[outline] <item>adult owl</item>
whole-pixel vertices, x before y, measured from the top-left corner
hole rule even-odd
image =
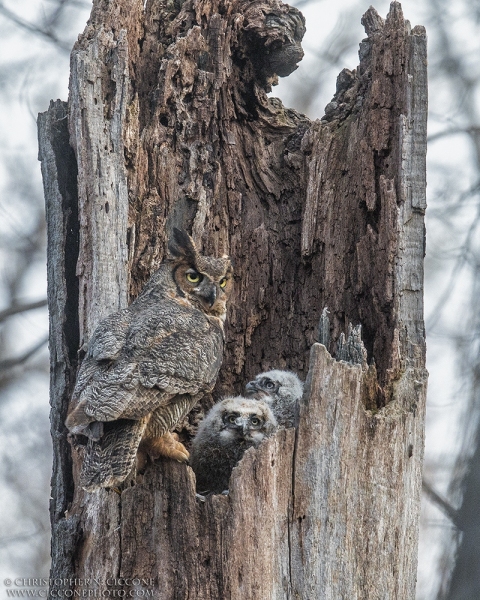
[[[168,247],[172,258],[165,260],[130,306],[105,318],[97,327],[88,345],[87,353],[79,372],[66,425],[71,434],[83,435],[88,438],[79,484],[89,492],[102,487],[115,487],[125,479],[133,468],[138,448],[153,459],[161,455],[187,461],[189,452],[170,433],[202,396],[212,390],[222,361],[226,304],[232,284],[232,266],[228,257],[216,258],[200,255],[188,234],[175,228]]]
[[[199,426],[198,431],[192,443],[190,458],[190,464],[196,475],[198,493],[203,494],[211,493],[218,494],[228,489],[230,476],[233,469],[248,448],[258,446],[264,438],[270,435],[276,430],[277,424],[274,416],[268,405],[264,402],[239,396],[227,398],[213,406]]]
[[[295,373],[289,371],[279,370],[272,370],[257,375],[255,379],[246,385],[246,395],[266,402],[270,407],[279,425],[286,427],[293,427],[296,421],[297,407],[299,401],[303,394],[303,383]]]

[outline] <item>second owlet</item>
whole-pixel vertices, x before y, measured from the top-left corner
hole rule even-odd
[[[285,427],[293,427],[296,421],[297,405],[303,394],[303,383],[295,373],[289,371],[277,370],[273,370],[257,375],[255,379],[246,385],[246,392],[247,396],[256,398],[265,402],[269,405],[279,425]]]
[[[169,247],[171,255],[152,276],[136,299],[129,307],[109,316],[98,325],[88,345],[88,350],[79,372],[66,425],[70,433],[88,437],[79,484],[88,491],[117,485],[126,479],[133,467],[138,450],[154,459],[162,455],[186,461],[189,453],[170,433],[205,393],[213,389],[222,362],[226,303],[232,283],[232,267],[228,257],[216,258],[200,255],[189,235],[175,228]]]
[[[192,443],[190,459],[190,464],[196,475],[197,485],[197,491],[201,494],[213,493],[218,494],[228,489],[230,476],[233,469],[248,448],[258,446],[264,438],[272,434],[277,429],[277,423],[268,405],[263,402],[238,396],[227,398],[213,406],[200,425],[197,434]]]

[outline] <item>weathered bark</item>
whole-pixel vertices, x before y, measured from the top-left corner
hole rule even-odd
[[[72,572],[72,557],[75,553],[78,536],[79,517],[75,516],[71,519],[65,519],[65,512],[71,503],[73,496],[72,463],[70,449],[65,435],[64,420],[75,381],[79,340],[78,329],[78,308],[79,290],[75,273],[78,254],[78,213],[77,168],[74,154],[69,144],[67,116],[67,104],[58,101],[51,104],[48,112],[39,115],[38,126],[40,153],[45,196],[48,243],[48,262],[47,266],[49,311],[49,325],[51,429],[53,446],[52,494],[50,504],[52,532],[51,552],[55,559],[55,573],[58,578],[69,578]]]
[[[289,75],[302,55],[303,16],[277,0],[247,1],[188,0],[182,4],[135,0],[97,1],[86,29],[73,50],[68,125],[78,167],[79,277],[78,313],[71,315],[73,282],[70,257],[61,255],[68,242],[63,179],[75,176],[73,160],[64,165],[54,146],[66,137],[59,103],[41,117],[40,146],[48,211],[52,344],[52,430],[57,441],[52,510],[54,578],[98,579],[83,586],[109,590],[109,577],[153,579],[156,598],[277,598],[414,598],[426,379],[423,319],[423,277],[425,186],[426,73],[425,35],[422,28],[409,29],[398,3],[393,3],[385,23],[372,8],[363,17],[368,37],[361,45],[359,69],[340,73],[335,96],[322,121],[312,122],[265,95],[277,75]],[[204,250],[232,255],[236,272],[235,291],[229,308],[225,360],[214,396],[242,391],[244,383],[263,369],[288,367],[308,377],[298,428],[281,432],[247,454],[232,476],[229,496],[212,496],[203,504],[195,499],[192,469],[165,461],[148,468],[142,481],[117,493],[106,489],[89,495],[73,485],[80,458],[72,448],[73,474],[63,421],[76,368],[76,353],[101,318],[133,298],[164,256],[166,239],[174,226],[185,226]],[[347,323],[362,324],[369,359],[377,366],[366,369],[334,361],[323,346],[312,344],[322,307],[331,309],[331,353]],[[187,434],[211,398],[186,427]]]

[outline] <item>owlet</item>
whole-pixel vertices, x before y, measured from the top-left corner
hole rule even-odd
[[[196,475],[197,483],[197,490],[200,494],[215,493],[220,493],[228,489],[230,476],[233,469],[248,448],[258,446],[265,437],[271,434],[276,430],[277,424],[274,416],[268,405],[263,402],[238,396],[227,398],[213,406],[201,423],[192,444],[190,460],[190,464]]]
[[[294,372],[279,370],[272,370],[257,375],[255,379],[246,385],[246,395],[266,402],[270,407],[279,425],[286,427],[293,427],[296,421],[297,405],[303,394],[303,383]]]

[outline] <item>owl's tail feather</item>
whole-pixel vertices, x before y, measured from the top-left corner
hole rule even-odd
[[[93,492],[99,488],[116,487],[127,478],[133,467],[140,442],[146,428],[150,415],[138,420],[129,420],[123,419],[105,424],[103,436],[97,441],[90,439],[87,444],[85,457],[82,466],[80,477],[80,486],[88,492]]]

